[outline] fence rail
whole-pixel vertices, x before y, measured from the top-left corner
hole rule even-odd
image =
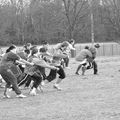
[[[100,47],[97,51],[97,56],[115,56],[120,55],[120,45],[116,43],[100,43]],[[74,55],[71,56],[75,56],[75,53],[76,54],[86,46],[86,45],[91,46],[91,44],[89,43],[87,44],[77,44],[75,45],[76,51],[73,53]]]

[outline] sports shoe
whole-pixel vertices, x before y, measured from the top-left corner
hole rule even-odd
[[[30,91],[30,95],[35,96],[37,95],[36,90],[36,88],[34,88]]]
[[[77,72],[75,74],[77,75],[81,75]]]
[[[8,95],[4,95],[3,98],[10,98],[10,96]]]
[[[94,75],[98,75],[98,73],[94,73]]]
[[[15,97],[19,98],[23,98],[28,97],[22,94],[20,94]]]
[[[10,92],[14,90],[11,88],[8,89],[9,93]]]
[[[37,90],[43,92],[43,87],[41,85],[37,87]]]
[[[59,86],[55,84],[54,86],[53,84],[53,88],[57,89],[59,91],[63,90],[59,87]]]
[[[45,82],[43,80],[41,83],[41,86],[44,86],[45,84]]]

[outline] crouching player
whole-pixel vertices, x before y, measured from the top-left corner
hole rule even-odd
[[[38,87],[41,83],[43,79],[43,75],[41,70],[38,68],[42,67],[52,69],[57,70],[57,68],[53,66],[51,66],[48,64],[43,60],[38,57],[39,54],[38,49],[39,48],[35,47],[33,49],[32,47],[31,55],[32,56],[30,56],[28,61],[34,63],[34,66],[27,66],[25,69],[25,73],[29,75],[31,78],[32,81],[33,79],[33,84],[31,88],[30,93],[32,95],[37,95],[36,91]]]
[[[52,59],[50,65],[55,66],[57,68],[59,69],[57,70],[53,70],[52,68],[49,74],[46,78],[47,79],[43,81],[42,85],[43,85],[52,81],[56,79],[57,73],[59,76],[56,81],[56,82],[53,86],[55,89],[60,90],[62,89],[59,87],[59,85],[64,78],[66,77],[65,72],[61,64],[62,59],[68,56],[64,54],[60,51],[62,50],[57,50],[57,52],[52,55]],[[63,45],[65,46],[61,46],[63,47],[67,47],[67,45]]]
[[[79,71],[81,67],[82,69],[82,75],[84,75],[86,69],[86,65],[90,63],[89,62],[93,61],[92,60],[92,54],[87,48],[86,46],[85,48],[78,53],[78,55],[76,55],[75,60],[79,62],[80,62],[76,71],[75,74],[79,75]]]
[[[94,72],[94,75],[97,75],[98,73],[98,66],[95,59],[96,59],[97,49],[101,47],[100,46],[98,43],[93,46],[89,48],[89,50],[92,54],[92,60],[93,58],[92,64]],[[87,69],[90,69],[90,66],[88,66]]]
[[[17,69],[16,63],[20,63],[32,66],[35,64],[33,63],[31,63],[23,59],[22,59],[16,54],[17,48],[15,45],[11,45],[6,51],[5,55],[3,56],[1,61],[0,64],[0,73],[3,79],[5,80],[6,84],[4,93],[4,97],[8,98],[10,97],[7,93],[9,90],[10,86],[12,86],[14,90],[17,95],[16,97],[21,98],[27,97],[26,96],[22,94],[20,89],[18,88],[17,81],[17,77],[18,77],[20,73],[18,67]]]

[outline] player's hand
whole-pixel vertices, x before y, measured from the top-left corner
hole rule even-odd
[[[60,69],[54,66],[52,66],[52,69],[57,70],[58,70]]]
[[[56,67],[57,72],[58,70],[60,69]]]

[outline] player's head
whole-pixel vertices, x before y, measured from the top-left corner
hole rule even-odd
[[[87,45],[83,48],[88,49],[89,49],[89,45],[88,47]]]
[[[94,45],[95,48],[99,48],[100,46],[98,43]]]

